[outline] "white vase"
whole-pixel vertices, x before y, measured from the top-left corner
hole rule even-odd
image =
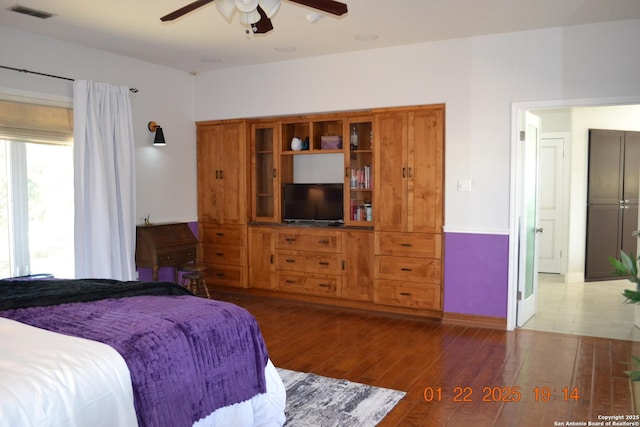
[[[291,149],[294,151],[300,151],[302,148],[302,142],[300,138],[294,137],[291,142]]]

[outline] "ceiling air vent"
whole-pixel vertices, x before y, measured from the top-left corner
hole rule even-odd
[[[8,9],[8,10],[19,13],[23,14],[28,15],[42,19],[52,18],[53,14],[46,12],[26,7],[25,6],[15,5]]]

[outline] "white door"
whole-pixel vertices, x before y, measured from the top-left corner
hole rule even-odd
[[[525,145],[522,151],[523,155],[521,161],[522,169],[520,185],[521,199],[519,222],[519,252],[517,306],[517,327],[523,326],[536,312],[536,298],[538,263],[537,236],[540,230],[537,223],[538,185],[538,175],[539,135],[540,121],[538,117],[528,112],[524,112],[521,130],[525,134],[520,143]]]
[[[541,137],[539,151],[539,175],[538,180],[539,190],[538,213],[538,222],[540,230],[538,241],[538,272],[553,273],[561,273],[563,224],[564,152],[564,137]]]

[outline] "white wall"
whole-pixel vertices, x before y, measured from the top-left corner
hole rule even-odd
[[[640,35],[640,20],[622,22],[524,32],[419,44],[202,73],[194,78],[186,73],[68,43],[60,42],[0,27],[0,64],[77,78],[129,85],[141,89],[132,99],[135,125],[138,205],[137,209],[140,220],[149,212],[153,221],[196,220],[195,121],[241,117],[254,117],[420,104],[446,103],[446,138],[445,225],[450,230],[489,232],[509,231],[509,204],[511,129],[511,106],[513,102],[635,96],[640,95],[640,50],[636,48]],[[67,82],[0,69],[0,88],[71,97],[71,86]],[[152,119],[162,125],[169,144],[161,149],[152,147],[146,125]],[[470,178],[473,182],[473,192],[456,192],[456,178]]]
[[[446,102],[446,136],[445,225],[450,230],[506,233],[509,229],[509,202],[511,135],[511,106],[513,102],[575,99],[640,95],[640,56],[636,41],[640,39],[640,20],[614,23],[551,29],[411,45],[202,73],[195,77],[195,120],[279,115]],[[457,178],[470,178],[473,182],[473,192],[456,192]]]
[[[78,79],[93,80],[139,88],[139,93],[131,95],[136,146],[137,188],[137,217],[140,222],[149,213],[152,221],[193,221],[197,217],[195,158],[195,127],[193,121],[193,77],[187,73],[75,45],[24,33],[0,26],[0,65],[7,66]],[[32,94],[36,96],[72,101],[72,82],[0,69],[0,94]],[[147,129],[147,123],[152,120],[158,122],[163,128],[168,144],[164,149],[151,146],[153,135]]]

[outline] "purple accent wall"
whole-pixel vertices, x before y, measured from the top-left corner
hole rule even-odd
[[[174,282],[174,269],[169,267],[163,267],[158,269],[158,281],[165,281]],[[137,268],[138,274],[138,280],[143,281],[152,281],[152,270],[147,268]],[[190,229],[197,238],[198,235],[198,226],[197,222],[189,222],[188,224]]]
[[[507,313],[509,242],[509,236],[505,235],[458,233],[445,233],[444,238],[445,261],[444,272],[444,311],[448,313],[488,316],[506,318]]]

